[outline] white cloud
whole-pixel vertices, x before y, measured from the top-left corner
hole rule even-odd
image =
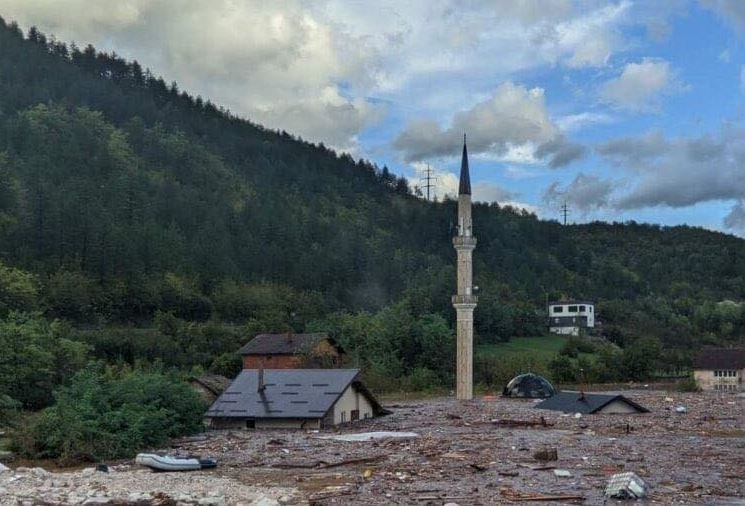
[[[589,126],[611,123],[615,120],[613,117],[605,113],[584,112],[576,114],[573,114],[557,118],[555,121],[556,125],[564,132],[578,131]]]
[[[113,50],[130,58],[134,58],[164,76],[167,81],[177,80],[181,89],[204,96],[236,113],[244,115],[271,128],[284,129],[313,141],[322,141],[337,148],[354,149],[356,134],[380,117],[380,111],[363,97],[373,84],[376,55],[362,40],[343,31],[298,0],[282,2],[215,0],[126,0],[108,1],[66,0],[0,0],[4,15],[9,15],[27,25],[35,24],[63,39],[94,43],[100,49]]]
[[[549,205],[555,206],[561,203],[565,203],[573,209],[578,210],[584,214],[596,209],[608,207],[610,203],[610,197],[615,187],[612,181],[604,180],[596,176],[582,173],[579,173],[572,182],[566,185],[562,188],[559,182],[554,182],[544,191],[543,198],[544,202]]]
[[[699,2],[702,6],[712,10],[727,23],[731,25],[736,29],[741,31],[745,29],[745,3],[741,0],[699,0]]]
[[[615,140],[599,147],[598,152],[619,167],[632,170],[639,179],[633,187],[614,203],[618,209],[636,209],[655,206],[684,207],[702,202],[745,199],[745,129],[726,124],[717,135],[708,134],[695,137],[668,138],[659,132],[653,132],[642,136]]]
[[[528,88],[508,82],[500,85],[490,98],[454,115],[448,128],[444,129],[433,120],[420,120],[410,123],[394,142],[394,147],[403,152],[405,160],[412,161],[444,156],[451,156],[460,152],[463,133],[468,133],[469,152],[496,156],[512,162],[532,162],[535,157],[548,159],[552,166],[564,165],[582,156],[582,149],[566,141],[548,115],[546,108],[543,88]]]
[[[623,109],[633,111],[652,111],[658,109],[661,98],[681,91],[685,88],[668,62],[660,59],[645,58],[638,63],[628,63],[624,68],[620,76],[606,82],[601,89],[600,96],[603,101]]]

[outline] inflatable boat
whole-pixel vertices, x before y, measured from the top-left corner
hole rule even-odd
[[[216,459],[204,459],[193,457],[179,457],[164,455],[142,453],[137,455],[136,460],[137,464],[148,467],[156,471],[163,472],[190,471],[213,468],[217,466]]]

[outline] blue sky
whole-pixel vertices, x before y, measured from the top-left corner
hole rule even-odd
[[[0,0],[0,15],[27,28],[33,24],[63,40],[89,44],[137,60],[193,94],[207,98],[257,122],[362,156],[417,183],[427,164],[437,172],[439,196],[455,191],[462,133],[468,131],[474,198],[527,208],[543,218],[558,219],[560,204],[568,202],[571,221],[632,220],[672,225],[686,223],[745,236],[745,74],[743,56],[745,33],[745,0],[600,1],[596,0],[431,0],[427,1],[287,0],[282,2],[245,0]]]

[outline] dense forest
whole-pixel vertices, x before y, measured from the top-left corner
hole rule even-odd
[[[234,351],[256,332],[328,330],[350,351],[351,362],[365,367],[377,387],[398,378],[410,387],[450,382],[454,351],[450,299],[455,283],[453,236],[454,201],[428,202],[388,169],[254,124],[164,81],[134,61],[57,41],[33,28],[24,35],[17,25],[0,20],[0,349],[0,410],[17,402],[30,409],[50,405],[54,386],[65,384],[92,359],[120,366],[154,363],[183,370],[206,369],[231,375],[237,366]],[[687,366],[692,352],[705,344],[743,343],[745,331],[745,242],[737,237],[693,227],[666,227],[633,223],[597,223],[564,226],[494,203],[474,205],[475,283],[480,287],[476,323],[477,342],[488,343],[545,333],[545,300],[567,297],[595,300],[604,335],[620,349],[654,350],[657,361],[651,368]]]

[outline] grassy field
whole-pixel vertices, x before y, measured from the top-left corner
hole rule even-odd
[[[476,347],[474,355],[486,357],[492,355],[503,357],[515,355],[528,355],[538,359],[548,361],[555,357],[564,345],[568,339],[566,336],[556,336],[526,337],[516,337],[505,343],[480,345]]]

